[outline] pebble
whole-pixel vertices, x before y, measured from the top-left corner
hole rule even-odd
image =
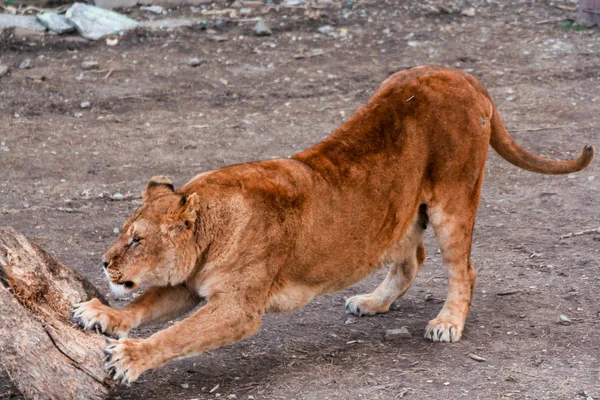
[[[344,324],[349,325],[349,324],[353,324],[357,322],[357,319],[355,318],[349,318],[345,320]]]
[[[471,7],[469,8],[463,9],[461,12],[461,14],[466,16],[471,17],[475,16],[476,13],[475,8]]]
[[[75,113],[72,115],[76,118],[79,118],[83,117],[83,113],[79,112]]]
[[[195,57],[193,58],[188,59],[186,63],[190,66],[193,67],[195,67],[199,66],[202,62],[201,58]]]
[[[87,109],[91,107],[91,103],[89,101],[85,101],[80,103],[80,108],[85,109]]]
[[[272,34],[271,30],[268,28],[263,19],[264,18],[258,18],[258,20],[256,24],[253,29],[254,33],[258,36],[268,36]]]
[[[114,194],[111,197],[111,199],[116,200],[122,200],[124,199],[124,195],[118,192]]]
[[[8,67],[4,65],[0,65],[0,77],[1,77],[7,74],[9,70],[9,68]]]
[[[96,61],[83,61],[81,65],[82,69],[87,70],[92,70],[99,69],[100,67],[98,62]]]
[[[386,331],[385,336],[385,340],[392,340],[408,338],[412,337],[412,334],[408,331],[407,327],[404,326],[398,329],[390,329]]]
[[[248,8],[241,8],[239,11],[240,14],[243,15],[248,15],[252,13],[252,9]]]
[[[333,27],[330,25],[325,25],[320,27],[317,30],[322,34],[328,34],[334,31]]]
[[[184,389],[188,389],[189,388],[189,384],[185,383],[180,384],[180,387]]]
[[[157,14],[166,14],[166,13],[163,7],[157,5],[154,5],[150,6],[142,6],[141,5],[140,10],[151,12]]]
[[[560,315],[559,316],[559,324],[566,326],[571,325],[572,323],[572,321],[566,316],[562,314]]]
[[[209,37],[209,40],[216,42],[220,42],[227,41],[228,39],[228,37],[224,35],[214,35]]]
[[[32,67],[31,60],[29,59],[24,59],[19,66],[19,69],[31,69]]]

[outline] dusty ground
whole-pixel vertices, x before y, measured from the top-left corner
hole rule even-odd
[[[29,236],[65,263],[80,270],[118,305],[126,304],[109,295],[99,267],[100,256],[116,237],[115,231],[139,203],[139,194],[151,175],[168,174],[179,186],[199,172],[238,162],[288,156],[320,140],[361,105],[391,72],[422,64],[437,64],[466,69],[487,85],[515,139],[534,152],[557,158],[572,158],[586,142],[600,147],[600,30],[573,31],[555,21],[575,15],[557,6],[573,6],[571,2],[477,1],[475,17],[429,12],[422,2],[369,1],[349,2],[323,12],[319,20],[306,19],[303,9],[280,8],[264,15],[274,35],[260,38],[251,34],[252,23],[207,18],[206,24],[171,32],[129,33],[115,47],[65,38],[22,39],[1,33],[0,62],[13,67],[11,74],[0,78],[0,226],[11,226]],[[513,398],[554,399],[600,398],[600,235],[591,234],[560,240],[561,234],[600,227],[600,162],[573,176],[547,177],[518,170],[490,151],[472,254],[478,271],[476,293],[464,336],[458,344],[431,343],[422,338],[424,326],[438,312],[448,284],[433,237],[428,238],[428,260],[413,288],[385,315],[355,319],[346,325],[343,297],[372,290],[385,275],[383,270],[351,289],[321,297],[297,312],[267,316],[260,332],[248,340],[146,373],[139,381],[114,393],[113,399],[235,398],[242,399],[395,399]],[[407,326],[414,338],[394,342],[382,340],[386,329]],[[0,374],[0,398],[19,398],[5,374]],[[101,71],[82,71],[80,63],[89,59],[99,61]],[[322,49],[325,54],[311,58],[294,59],[302,51]],[[185,63],[191,57],[200,57],[203,63],[194,69]],[[336,36],[319,34],[318,28],[330,24]],[[559,313],[574,321],[569,327],[557,324]],[[24,58],[32,59],[32,70],[16,68]],[[170,16],[193,15],[189,8],[171,11]],[[467,356],[471,352],[488,360],[479,363]],[[210,40],[216,35],[227,35],[227,42]],[[91,101],[91,109],[79,109],[82,101]],[[136,334],[148,336],[153,330],[141,329]]]

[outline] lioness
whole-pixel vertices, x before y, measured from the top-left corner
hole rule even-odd
[[[250,336],[258,330],[264,313],[297,310],[316,296],[353,285],[384,265],[390,265],[389,274],[373,293],[351,297],[346,301],[346,312],[361,316],[387,312],[391,304],[409,289],[426,257],[422,233],[431,223],[450,277],[447,299],[439,314],[426,325],[425,337],[434,341],[455,342],[461,339],[477,276],[470,259],[472,235],[489,144],[507,161],[526,170],[548,174],[564,174],[581,170],[591,163],[595,150],[587,145],[578,159],[564,161],[550,160],[529,153],[510,138],[485,87],[472,76],[459,70],[426,66],[399,72],[388,78],[366,104],[322,142],[288,159],[246,163],[200,174],[176,192],[167,177],[154,177],[147,183],[141,207],[126,221],[117,242],[104,254],[103,267],[114,293],[130,292],[143,285],[149,288],[124,309],[110,308],[96,299],[76,305],[73,319],[86,329],[97,329],[120,340],[108,343],[106,367],[116,381],[132,382],[148,369]],[[131,328],[172,319],[195,308],[204,299],[207,303],[185,319],[145,339],[126,339]]]

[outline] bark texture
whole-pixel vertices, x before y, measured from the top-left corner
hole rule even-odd
[[[79,329],[70,319],[73,304],[96,297],[105,302],[101,294],[83,277],[73,270],[56,261],[38,246],[19,233],[7,228],[0,228],[0,359],[2,366],[25,396],[32,399],[104,399],[114,385],[103,368],[103,349],[106,341],[102,336]]]

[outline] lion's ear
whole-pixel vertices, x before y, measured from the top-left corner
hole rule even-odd
[[[195,192],[187,196],[183,196],[180,203],[182,208],[181,211],[181,216],[187,228],[192,228],[196,222],[197,216],[197,208],[199,201],[199,197]]]
[[[143,200],[146,201],[154,197],[159,194],[168,194],[174,192],[174,187],[171,180],[165,176],[155,176],[150,179],[147,184],[144,192],[142,196]]]

